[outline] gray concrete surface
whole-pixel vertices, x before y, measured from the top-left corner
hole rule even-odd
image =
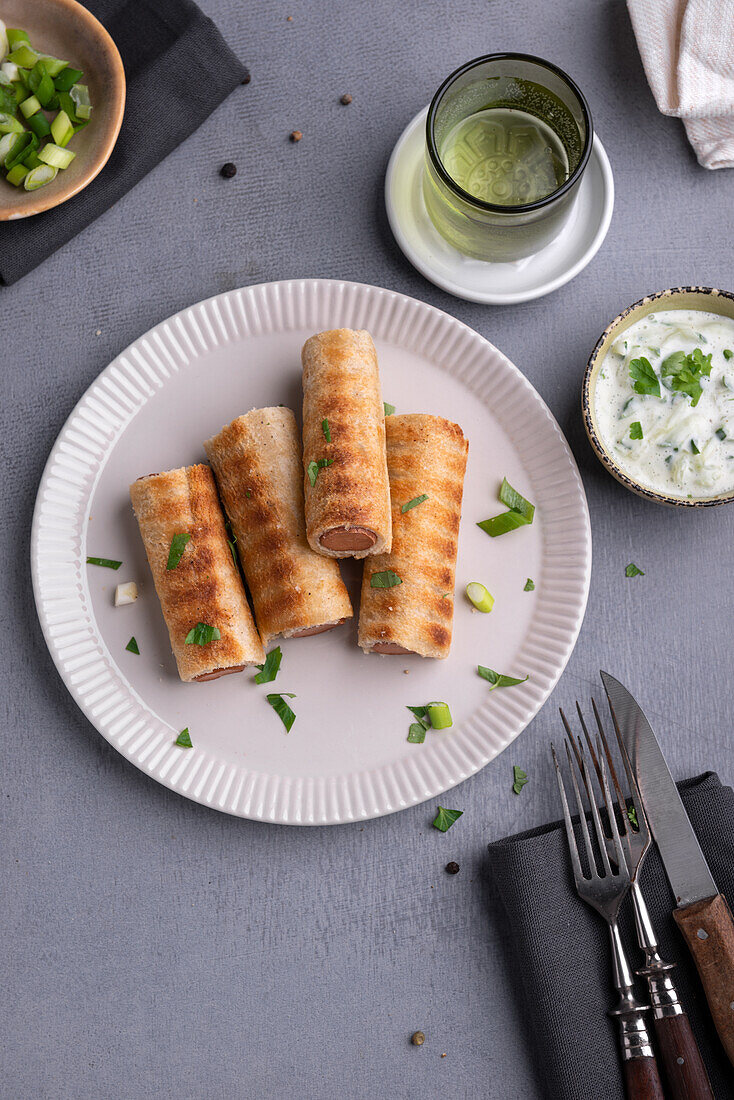
[[[727,782],[734,778],[731,695],[731,555],[734,508],[683,514],[634,499],[600,469],[584,438],[578,411],[580,378],[590,350],[609,318],[646,292],[683,283],[732,286],[733,173],[698,168],[678,121],[659,116],[644,78],[624,5],[619,0],[358,2],[201,0],[253,74],[198,132],[104,217],[21,282],[0,292],[3,446],[2,730],[2,1096],[14,1100],[89,1100],[287,1098],[455,1097],[534,1100],[543,1090],[531,1075],[505,954],[511,931],[493,923],[484,852],[487,840],[558,816],[546,749],[556,725],[555,706],[587,695],[601,665],[635,686],[659,729],[676,777],[715,767]],[[587,615],[577,647],[553,697],[515,746],[451,795],[465,815],[445,837],[430,828],[430,805],[363,825],[304,830],[237,821],[187,802],[138,773],[101,739],[72,703],[48,656],[35,618],[28,564],[29,529],[36,488],[51,444],[78,397],[108,361],[148,327],[188,304],[231,287],[294,276],[342,277],[399,289],[451,312],[495,342],[530,378],[566,430],[587,487],[594,538],[594,568]],[[453,299],[423,280],[400,255],[387,226],[381,193],[388,154],[402,129],[453,67],[480,53],[504,49],[540,54],[568,70],[584,90],[614,169],[618,198],[609,236],[597,258],[575,281],[543,300],[511,308],[482,307]],[[520,798],[511,794],[511,764],[520,762],[531,777]],[[221,181],[217,167],[230,158],[239,164],[236,180]],[[645,578],[624,578],[630,559],[646,571]],[[428,1035],[421,1050],[407,1043],[416,1027]],[[459,876],[443,873],[449,858],[462,864]],[[305,135],[297,146],[286,139],[295,127]]]

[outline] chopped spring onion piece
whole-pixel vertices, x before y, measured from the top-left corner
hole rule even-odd
[[[51,107],[53,98],[56,94],[52,78],[46,73],[44,73],[38,85],[35,89],[30,85],[42,107],[47,108]]]
[[[0,72],[12,83],[20,80],[20,69],[16,64],[9,61],[4,61],[0,67]]]
[[[32,69],[39,59],[39,55],[28,45],[27,42],[21,42],[12,49],[7,59],[9,61],[24,69]]]
[[[28,128],[40,139],[48,136],[51,132],[51,127],[45,115],[39,112],[32,116],[27,121]]]
[[[523,591],[527,592],[535,590],[535,583],[531,578],[527,578]]]
[[[6,56],[10,49],[9,39],[4,22],[0,19],[0,60]]]
[[[331,442],[331,433],[328,419],[324,418],[322,421],[322,430],[325,438],[327,442]]]
[[[488,681],[492,684],[491,691],[496,688],[514,686],[524,683],[530,677],[517,678],[497,673],[496,671],[480,665],[477,670],[479,675]]]
[[[408,743],[420,744],[425,741],[426,729],[421,723],[412,723],[409,728],[407,739]]]
[[[7,41],[9,50],[14,50],[17,46],[30,41],[28,33],[22,29],[16,28],[6,28]]]
[[[58,169],[65,169],[70,165],[76,154],[72,151],[61,147],[49,141],[38,153],[39,159],[45,164]]]
[[[167,562],[167,570],[173,570],[178,566],[185,548],[192,536],[188,533],[175,533],[172,538],[169,550],[169,554]]]
[[[193,747],[188,728],[184,728],[179,734],[174,743],[176,745],[182,747],[191,748]]]
[[[21,162],[25,161],[26,157],[38,148],[39,141],[35,134],[28,132],[18,135],[11,151],[5,158],[5,168],[11,169]]]
[[[285,692],[279,694],[273,693],[266,696],[267,701],[282,720],[287,732],[291,729],[296,719],[296,715],[291,708],[285,701],[285,697],[294,698],[296,694]]]
[[[41,110],[41,104],[37,96],[34,94],[29,97],[20,103],[19,108],[24,117],[28,119],[39,111]]]
[[[429,499],[427,494],[422,494],[402,505],[401,512],[405,513]]]
[[[92,108],[87,85],[82,84],[74,84],[71,89],[70,94],[76,106],[76,113],[79,118],[86,119],[90,119]]]
[[[20,120],[6,113],[0,113],[0,134],[13,133],[24,133],[24,127]]]
[[[66,66],[54,79],[55,88],[57,92],[69,92],[74,84],[78,82],[83,75],[83,71]]]
[[[264,664],[255,666],[260,670],[255,676],[254,679],[257,684],[262,684],[274,681],[280,668],[282,657],[282,651],[280,646],[278,646],[266,654],[266,658]]]
[[[444,702],[432,702],[427,704],[426,708],[431,724],[434,729],[443,729],[452,727],[452,718],[448,704]]]
[[[139,656],[140,652],[138,644],[134,636],[132,636],[129,641],[125,648],[127,652],[128,651]]]
[[[512,511],[516,512],[525,517],[528,523],[532,523],[535,511],[535,507],[510,485],[506,478],[504,478],[499,492],[499,501],[504,504]]]
[[[384,414],[386,417],[395,413],[396,409],[394,405],[384,402],[383,403]]]
[[[9,132],[0,137],[0,166],[4,165],[7,157],[10,156],[15,145],[22,135]]]
[[[86,563],[89,564],[99,566],[116,570],[120,568],[123,563],[117,560],[98,557],[86,557]]]
[[[494,604],[494,598],[483,583],[479,582],[469,582],[466,587],[466,595],[477,610],[484,613],[488,613],[492,611]]]
[[[221,639],[221,633],[219,628],[200,622],[190,630],[185,639],[185,644],[194,644],[202,646]]]
[[[435,828],[442,832],[446,832],[455,822],[459,817],[463,815],[463,811],[445,809],[439,805],[437,815],[432,823]]]
[[[397,574],[390,570],[386,570],[373,573],[370,578],[370,586],[373,588],[389,588],[401,584],[402,580]]]
[[[73,136],[74,132],[74,128],[68,115],[64,110],[60,110],[53,120],[50,127],[53,140],[57,146],[65,147]]]
[[[114,606],[117,607],[132,604],[137,600],[138,594],[137,584],[133,581],[115,586]]]
[[[637,565],[633,563],[629,563],[625,569],[625,576],[628,578],[632,578],[638,576],[644,576],[645,574]]]
[[[27,169],[31,170],[40,166],[41,162],[35,150],[27,154],[24,158],[22,162]]]
[[[19,186],[24,181],[30,169],[24,164],[18,162],[14,167],[7,172],[6,179],[8,182],[14,186]]]
[[[514,511],[509,511],[480,522],[476,525],[492,537],[497,537],[515,529],[529,524],[531,521],[519,513]]]

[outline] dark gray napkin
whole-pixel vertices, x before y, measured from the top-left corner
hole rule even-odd
[[[578,899],[573,886],[565,833],[558,822],[490,844],[490,873],[500,906],[496,916],[512,929],[513,969],[526,1028],[526,1040],[534,1061],[541,1094],[552,1100],[625,1100],[620,1073],[616,1026],[605,1014],[613,1002],[607,928],[597,914]],[[660,941],[662,956],[679,964],[673,974],[708,1069],[717,1100],[734,1099],[734,1072],[717,1038],[696,971],[671,915],[673,897],[654,844],[643,868],[641,883]],[[679,785],[681,796],[719,889],[734,902],[734,792],[710,772]],[[641,963],[630,919],[626,920],[625,937],[634,967]],[[640,981],[639,994],[646,993],[646,985]]]
[[[190,0],[87,0],[86,6],[108,30],[120,51],[126,74],[127,94],[124,118],[116,146],[105,168],[83,191],[59,207],[21,221],[0,223],[0,283],[9,285],[22,277],[113,205],[171,151],[190,135],[245,77],[246,70],[227,45],[212,21]]]

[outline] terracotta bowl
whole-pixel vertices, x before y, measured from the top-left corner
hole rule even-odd
[[[73,138],[71,146],[76,155],[69,168],[59,172],[53,182],[33,192],[11,186],[0,174],[0,220],[24,218],[57,206],[82,190],[97,176],[111,155],[123,118],[126,87],[123,65],[117,47],[101,23],[76,0],[1,0],[0,13],[6,26],[23,28],[29,35],[32,46],[42,52],[68,60],[73,67],[84,70],[83,82],[88,85],[93,109],[90,123]]]
[[[734,502],[734,491],[711,497],[675,498],[649,489],[622,471],[602,441],[597,425],[595,410],[595,393],[597,377],[605,356],[613,342],[631,325],[652,312],[677,309],[695,309],[719,314],[734,319],[734,293],[706,287],[679,287],[665,290],[646,297],[624,310],[602,333],[589,359],[584,376],[582,391],[582,410],[585,428],[590,442],[597,456],[606,468],[621,484],[644,498],[666,505],[691,508],[709,507]]]

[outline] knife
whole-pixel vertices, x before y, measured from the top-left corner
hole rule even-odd
[[[734,920],[724,895],[719,893],[652,728],[642,710],[627,689],[612,676],[602,671],[601,676],[612,712],[630,756],[651,829],[676,900],[673,916],[685,940],[697,968],[717,1031],[730,1061],[734,1064]]]

